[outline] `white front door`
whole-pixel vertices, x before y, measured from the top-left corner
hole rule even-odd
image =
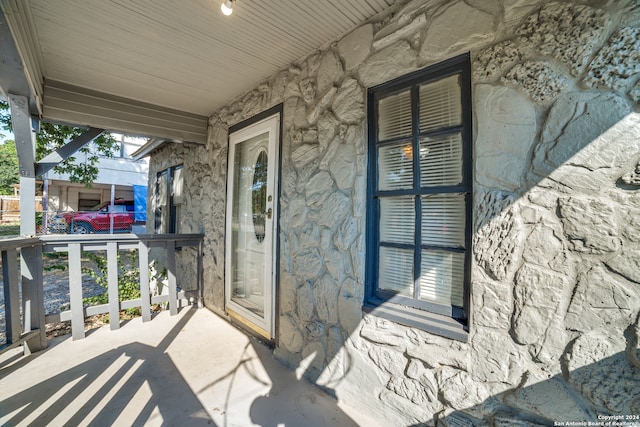
[[[229,149],[226,226],[225,304],[228,312],[245,323],[249,323],[253,329],[270,339],[274,337],[275,275],[275,236],[277,212],[277,200],[276,181],[278,160],[279,122],[279,115],[275,115],[230,134],[230,145]]]

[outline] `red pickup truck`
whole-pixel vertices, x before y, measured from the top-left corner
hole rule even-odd
[[[85,234],[95,232],[110,232],[111,220],[113,216],[113,232],[131,232],[131,228],[135,220],[134,209],[134,201],[118,199],[114,201],[114,205],[110,207],[110,202],[104,202],[94,207],[87,211],[69,212],[58,214],[53,217],[50,226],[51,232],[65,232],[77,234]]]

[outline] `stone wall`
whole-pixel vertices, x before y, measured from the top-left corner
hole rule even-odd
[[[640,414],[640,357],[638,351],[640,294],[640,5],[636,0],[562,1],[500,0],[436,1],[413,0],[397,6],[330,45],[282,71],[211,117],[209,144],[200,148],[171,145],[154,154],[150,173],[184,162],[186,202],[183,212],[183,232],[206,232],[204,270],[206,305],[217,312],[223,309],[225,185],[228,127],[280,103],[284,103],[280,227],[279,339],[274,354],[301,374],[336,394],[341,400],[376,415],[382,425],[439,424],[547,424],[556,421],[593,421],[597,414]],[[473,59],[474,153],[474,224],[471,322],[468,342],[454,341],[361,313],[364,291],[366,172],[366,89],[469,50]]]

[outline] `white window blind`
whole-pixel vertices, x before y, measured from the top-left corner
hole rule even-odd
[[[420,131],[423,132],[460,124],[462,120],[462,112],[460,98],[459,75],[454,75],[431,83],[421,85],[419,90],[420,98]]]
[[[382,141],[392,139],[408,136],[412,134],[411,97],[410,91],[406,91],[381,99],[378,104],[379,114],[378,119],[378,140]]]
[[[420,297],[424,300],[450,305],[462,306],[464,297],[463,287],[464,271],[464,254],[462,253],[439,251],[431,251],[423,250],[421,254]]]
[[[463,248],[465,244],[465,203],[464,194],[437,194],[435,195],[423,196],[422,203],[422,244],[449,247],[456,247]]]
[[[390,291],[404,296],[413,297],[413,260],[414,256],[412,250],[401,249],[388,247],[380,247],[379,278],[378,286],[380,290]]]
[[[411,142],[410,141],[378,147],[379,190],[389,190],[408,189],[413,188],[413,170],[412,161],[413,157]]]
[[[420,174],[422,187],[457,185],[461,183],[463,178],[462,171],[463,164],[462,153],[462,139],[460,133],[436,137],[435,138],[423,137],[420,141]]]
[[[415,240],[415,202],[413,197],[386,197],[380,199],[380,241],[390,243],[414,244]]]

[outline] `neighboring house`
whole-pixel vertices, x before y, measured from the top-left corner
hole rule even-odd
[[[48,188],[48,212],[53,213],[61,211],[81,211],[89,209],[103,202],[111,200],[112,186],[114,191],[114,198],[119,198],[127,200],[134,200],[134,186],[146,187],[148,178],[148,159],[133,159],[131,154],[147,142],[146,138],[136,137],[113,133],[112,135],[118,142],[118,149],[112,158],[101,157],[98,165],[99,173],[97,178],[89,189],[83,184],[70,182],[67,174],[60,174],[53,171],[48,172],[46,177],[49,181]],[[82,162],[83,154],[79,152],[75,154],[76,162]]]
[[[204,296],[206,306],[271,342],[277,358],[342,400],[376,416],[383,425],[438,425],[525,424],[597,420],[597,414],[640,414],[640,363],[638,355],[640,296],[640,189],[636,175],[640,158],[640,6],[638,2],[528,1],[476,2],[414,1],[393,8],[322,49],[280,71],[210,117],[208,143],[202,147],[168,144],[153,149],[150,166],[150,215],[173,204],[179,207],[179,233],[204,233]],[[179,191],[157,177],[172,177],[178,169],[182,183]]]

